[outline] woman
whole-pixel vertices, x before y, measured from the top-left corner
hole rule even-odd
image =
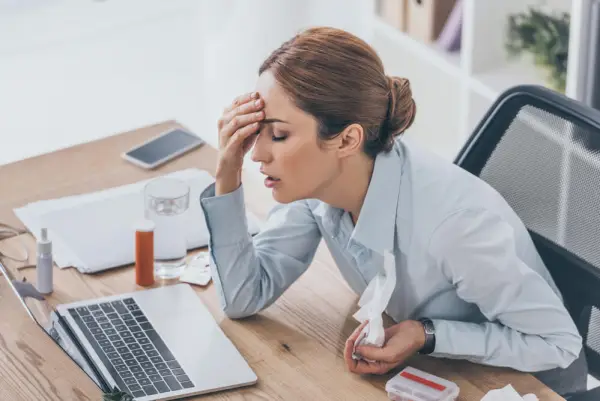
[[[213,266],[213,276],[225,313],[233,319],[255,314],[273,303],[309,266],[321,239],[325,240],[345,280],[360,295],[382,267],[383,251],[391,251],[395,257],[397,283],[386,312],[397,324],[387,329],[384,347],[357,347],[357,352],[365,359],[353,360],[352,349],[361,327],[347,341],[345,358],[350,370],[357,373],[385,373],[418,352],[441,357],[456,358],[532,372],[561,394],[585,388],[585,359],[579,357],[583,341],[562,302],[561,297],[521,221],[503,198],[484,181],[400,138],[415,118],[416,108],[407,79],[386,76],[380,58],[367,44],[347,32],[330,28],[315,28],[302,32],[275,50],[261,66],[255,92],[236,99],[219,121],[220,148],[215,184],[202,193],[201,202],[211,234],[210,250]],[[252,159],[260,163],[266,184],[279,204],[270,215],[265,228],[253,238],[248,235],[245,217],[241,171],[244,154],[253,146]]]

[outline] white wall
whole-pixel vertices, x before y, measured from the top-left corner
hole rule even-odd
[[[0,8],[0,164],[103,137],[191,112],[199,108],[201,92],[195,82],[199,82],[202,75],[201,53],[196,43],[200,34],[197,15],[188,11],[185,7],[195,7],[196,0],[176,0],[170,3],[160,0],[129,0],[101,3],[72,0],[54,0],[32,8]],[[145,4],[144,8],[139,7],[141,1]],[[77,20],[77,24],[65,24]]]
[[[318,25],[327,25],[345,29],[368,41],[372,40],[372,18],[374,7],[374,0],[307,0],[303,1],[291,0],[226,0],[217,10],[211,4],[209,12],[204,14],[208,21],[204,44],[204,77],[203,90],[211,100],[207,102],[203,111],[204,121],[216,121],[226,106],[237,96],[254,89],[258,70],[262,62],[270,53],[303,28]],[[256,168],[247,155],[247,166]],[[208,141],[213,140],[216,146],[216,136],[210,136]]]
[[[368,39],[373,0],[313,0],[307,1],[285,0],[129,0],[107,1],[79,0],[0,0],[0,164],[7,163],[171,118],[179,120],[215,146],[217,142],[216,120],[225,106],[237,95],[253,88],[259,63],[274,49],[300,29],[310,25],[327,24],[348,29]]]

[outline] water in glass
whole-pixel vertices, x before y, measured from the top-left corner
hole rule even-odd
[[[177,278],[182,274],[187,253],[187,245],[185,221],[189,203],[189,186],[184,182],[173,178],[161,177],[149,182],[145,187],[146,217],[155,223],[154,243],[155,265],[155,277],[161,279],[172,279]]]

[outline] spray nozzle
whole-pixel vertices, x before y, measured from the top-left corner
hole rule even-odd
[[[37,243],[38,253],[50,253],[52,250],[52,244],[50,240],[48,238],[47,228],[41,228],[41,234],[40,238]]]

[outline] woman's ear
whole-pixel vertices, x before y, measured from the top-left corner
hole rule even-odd
[[[359,124],[354,123],[350,125],[343,130],[338,137],[338,147],[337,151],[340,156],[344,157],[352,155],[362,151],[362,145],[364,137],[364,132],[363,127]]]

